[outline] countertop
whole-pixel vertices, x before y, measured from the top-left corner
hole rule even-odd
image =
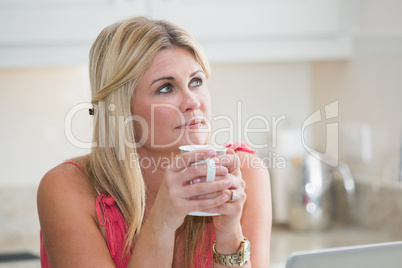
[[[370,229],[354,227],[338,227],[323,231],[293,231],[285,226],[274,225],[272,230],[271,243],[271,263],[270,268],[284,268],[287,259],[292,252],[299,251],[357,245],[388,242],[402,240],[402,237],[381,231]],[[7,249],[0,246],[1,252],[29,252],[35,255],[39,256],[39,240],[37,236],[30,239],[24,239],[23,243],[9,243]],[[17,268],[21,267],[28,268],[39,268],[40,264],[39,260],[32,260],[30,261],[20,261],[16,262],[0,263],[0,268]]]
[[[271,268],[281,268],[285,267],[286,260],[292,252],[329,248],[367,244],[389,242],[402,240],[402,238],[385,232],[375,230],[356,227],[339,227],[321,231],[293,231],[285,226],[276,226],[274,225],[272,230],[271,241]]]

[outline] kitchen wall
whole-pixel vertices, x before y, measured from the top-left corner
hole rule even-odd
[[[247,142],[255,149],[261,157],[267,157],[278,145],[281,140],[279,133],[281,129],[299,126],[310,113],[311,101],[311,66],[307,63],[261,63],[259,64],[245,64],[213,65],[212,76],[209,83],[213,105],[213,124],[216,133],[223,132],[216,135],[212,134],[218,143],[234,142],[242,140]],[[224,115],[232,119],[234,125],[232,138],[224,130],[229,127],[228,121],[216,117]],[[274,164],[271,160],[271,168],[274,168]]]
[[[353,60],[345,62],[324,62],[312,64],[312,77],[313,107],[319,108],[335,100],[339,101],[339,157],[350,164],[358,178],[367,182],[377,184],[396,182],[398,177],[401,138],[402,118],[402,82],[400,78],[402,74],[402,51],[394,49],[402,47],[402,38],[378,41],[363,37],[358,39],[356,49],[357,55]],[[324,144],[325,134],[321,132],[316,141]],[[374,41],[377,46],[368,54],[363,50],[369,46],[373,47]]]
[[[74,146],[66,139],[65,130],[65,118],[71,108],[82,102],[88,102],[90,98],[86,67],[75,67],[40,69],[30,69],[0,70],[0,92],[1,136],[1,150],[0,155],[2,170],[0,181],[0,186],[29,186],[36,185],[47,170],[58,163],[68,158],[85,151]],[[91,127],[91,118],[83,111],[79,111],[71,121],[75,137],[81,141],[90,140],[92,132]]]
[[[365,0],[356,1],[356,12],[354,26],[354,55],[349,61],[316,62],[311,65],[312,100],[313,110],[320,108],[333,101],[339,101],[339,158],[350,164],[357,178],[372,185],[395,185],[398,178],[400,156],[400,148],[402,141],[402,78],[402,19],[399,13],[402,8],[402,2],[394,0],[379,1]],[[316,146],[322,148],[325,143],[325,136],[324,129],[317,129]]]

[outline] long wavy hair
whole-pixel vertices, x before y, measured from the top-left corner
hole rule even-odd
[[[90,53],[89,71],[92,96],[92,103],[94,107],[94,125],[93,140],[95,144],[92,149],[86,166],[90,182],[103,193],[110,195],[114,198],[121,213],[127,223],[128,229],[125,247],[125,254],[128,254],[140,231],[144,216],[146,195],[146,188],[137,157],[134,123],[125,120],[132,117],[132,109],[133,94],[138,80],[150,66],[156,53],[166,48],[177,47],[188,49],[202,67],[208,79],[210,71],[209,63],[203,51],[196,41],[186,31],[167,21],[153,20],[142,17],[135,17],[130,19],[110,25],[101,32],[91,48]],[[178,230],[175,248],[177,250],[177,240],[184,241],[184,261],[186,267],[192,266],[197,243],[204,236],[203,234],[210,219],[206,217],[191,217],[187,216],[183,224]]]

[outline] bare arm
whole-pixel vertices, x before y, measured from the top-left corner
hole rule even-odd
[[[267,170],[259,157],[251,154],[240,153],[244,155],[241,156],[243,165],[241,169],[243,177],[246,183],[246,189],[247,199],[244,205],[241,223],[244,236],[248,238],[251,244],[251,263],[253,268],[265,267],[269,267],[270,259],[270,243],[272,220],[271,192],[270,185],[270,178]]]

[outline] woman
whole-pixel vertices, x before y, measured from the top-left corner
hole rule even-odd
[[[217,157],[213,150],[198,150],[180,155],[179,146],[187,144],[205,144],[210,141],[206,127],[210,111],[210,95],[205,83],[209,73],[209,64],[201,49],[192,37],[172,23],[138,17],[106,27],[100,34],[90,50],[90,78],[94,108],[90,110],[94,117],[94,146],[90,154],[62,164],[49,171],[42,180],[38,190],[38,208],[41,227],[41,267],[223,267],[231,263],[248,267],[268,267],[271,218],[269,175],[258,157],[244,144],[236,146],[231,145],[226,155]],[[190,165],[205,158],[214,158],[217,163],[215,182],[203,183],[206,173],[205,165]],[[190,211],[203,211],[221,214],[213,217],[186,216]],[[247,255],[249,243],[252,247],[251,260]],[[236,264],[235,258],[240,256],[242,260]]]

